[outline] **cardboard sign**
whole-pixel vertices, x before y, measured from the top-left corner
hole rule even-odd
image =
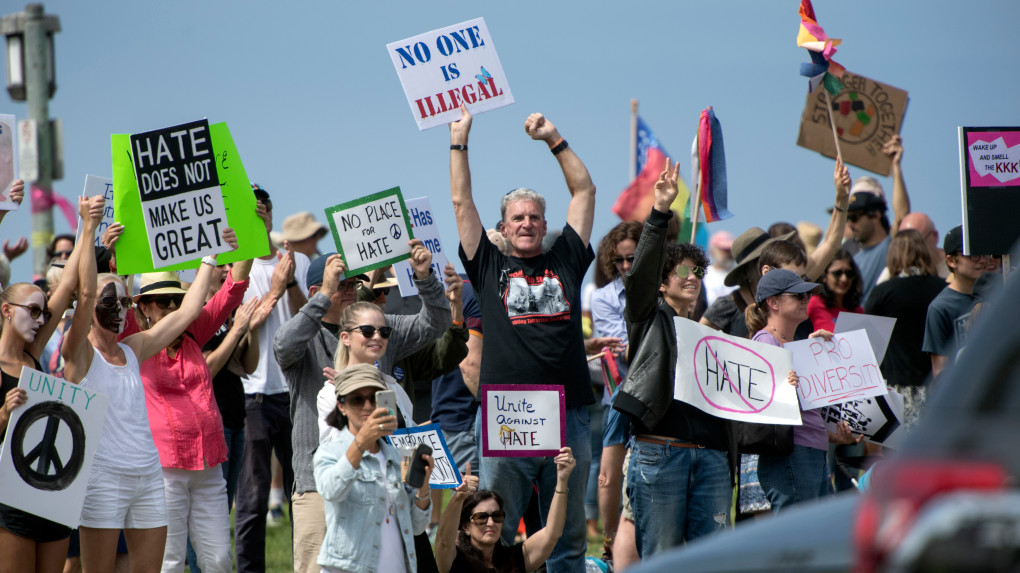
[[[467,105],[472,115],[512,104],[514,100],[492,39],[482,17],[472,20],[388,44],[387,50],[396,70],[419,130],[423,130],[457,120],[461,115],[459,108],[462,103]]]
[[[407,446],[413,450],[419,443],[424,443],[430,446],[433,451],[431,455],[434,460],[434,467],[429,479],[430,487],[434,489],[450,489],[459,486],[462,481],[457,462],[453,459],[438,422],[411,428],[399,429],[385,439],[399,450],[403,446]]]
[[[886,176],[891,173],[892,159],[881,151],[886,141],[901,131],[909,96],[905,91],[847,71],[843,79],[845,89],[832,98],[832,118],[835,123],[844,162]],[[808,94],[802,117],[797,145],[814,150],[828,157],[835,158],[837,154],[827,109],[826,90],[820,89]]]
[[[690,320],[677,317],[674,321],[677,340],[677,357],[674,392],[674,398],[694,406],[707,413],[722,418],[748,422],[793,425],[801,425],[801,418],[795,388],[787,382],[787,375],[792,368],[790,352],[784,349],[725,334]]]
[[[17,386],[27,391],[27,401],[12,412],[0,457],[0,502],[24,511],[73,528],[78,527],[94,455],[98,445],[109,401],[107,396],[35,370],[24,367]]]
[[[1017,214],[1020,210],[1020,127],[1003,127],[993,128],[959,127],[959,141],[961,160],[961,185],[963,204],[963,253],[971,255],[1006,254],[1020,237],[1020,225],[1017,221]]]
[[[891,447],[898,441],[900,434],[895,431],[900,428],[904,410],[903,397],[892,389],[886,395],[850,401],[820,410],[829,430],[835,432],[838,421],[846,421],[853,434],[862,434],[871,441]]]
[[[442,279],[448,260],[442,248],[435,213],[431,208],[430,203],[427,197],[406,200],[407,212],[415,239],[419,239],[432,254],[432,268],[436,275]],[[408,260],[395,263],[393,268],[401,295],[405,297],[418,295],[418,291],[413,282],[413,271]],[[443,282],[444,288],[447,283]]]
[[[114,215],[113,186],[112,179],[87,174],[85,181],[83,192],[83,197],[92,197],[98,195],[103,196],[106,201],[102,218],[96,231],[95,242],[95,247],[102,247],[102,236],[108,227],[115,222]],[[83,229],[83,225],[79,223],[79,229]],[[79,214],[79,222],[82,220]]]
[[[783,347],[793,352],[793,368],[800,379],[797,390],[802,408],[807,410],[872,396],[884,395],[888,392],[865,329],[850,332],[835,334],[829,342],[820,337],[786,343]]]
[[[396,263],[409,258],[410,248],[407,244],[414,236],[399,186],[325,209],[325,213],[338,251],[349,269],[344,275],[352,276]]]
[[[10,200],[9,193],[14,181],[18,179],[18,159],[16,141],[16,119],[14,115],[0,114],[0,210],[14,210],[18,209],[18,204]]]
[[[556,456],[566,440],[564,387],[555,385],[481,385],[481,396],[483,456],[492,457],[531,457]]]
[[[836,320],[834,332],[841,333],[864,329],[872,346],[872,349],[878,363],[881,364],[887,351],[892,332],[896,322],[896,318],[841,311]]]
[[[189,192],[178,197],[196,196],[202,199],[196,206],[189,198],[185,203],[189,220],[178,224],[177,248],[170,248],[163,237],[159,246],[168,248],[167,255],[183,253],[185,240],[190,251],[196,247],[197,224],[202,224],[202,231],[209,242],[215,244],[220,241],[218,229],[214,240],[210,233],[216,207],[221,209],[223,220],[214,225],[219,229],[227,225],[235,230],[239,245],[236,251],[222,251],[217,260],[222,264],[264,256],[269,253],[269,245],[264,223],[256,214],[256,201],[239,155],[225,123],[208,125],[208,134],[194,133],[200,139],[208,136],[209,142],[198,142],[198,150],[211,149],[214,155],[210,164],[205,164],[200,168],[204,177],[206,166],[216,169],[211,184],[217,181],[220,193],[219,200],[214,197],[215,193]],[[163,215],[180,218],[183,211],[155,208],[158,201],[146,201],[144,207],[134,167],[130,135],[116,134],[111,136],[115,219],[125,227],[117,248],[118,273],[131,274],[151,272],[155,270],[177,270],[198,268],[203,254],[161,267],[153,265],[158,253],[150,252],[148,230],[153,223],[162,228]],[[154,185],[153,176],[163,185],[163,172],[150,169],[150,159],[146,154],[144,164],[149,181],[146,185]],[[179,144],[189,142],[185,134],[179,139],[163,140],[177,156],[181,155]],[[181,168],[174,171],[179,183],[187,183]],[[147,207],[154,207],[157,220],[149,220],[151,210]],[[188,156],[197,156],[193,149],[184,149]],[[157,139],[153,162],[160,151]],[[167,172],[168,184],[174,183]],[[203,154],[197,157],[203,161],[207,156]],[[168,159],[160,154],[161,163]],[[203,199],[210,194],[208,203]]]

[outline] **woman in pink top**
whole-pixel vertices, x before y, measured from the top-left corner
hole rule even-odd
[[[208,573],[228,573],[231,569],[229,510],[227,506],[226,484],[220,466],[228,457],[221,418],[213,394],[212,378],[202,348],[240,304],[247,288],[252,260],[235,263],[220,289],[183,332],[163,350],[142,363],[140,369],[145,391],[149,422],[162,466],[165,486],[168,524],[163,571],[183,571],[189,533],[197,555],[199,566]],[[134,299],[136,306],[135,318],[143,332],[178,311],[186,292],[175,272],[142,274],[139,294]]]
[[[834,333],[836,320],[840,312],[864,313],[864,309],[861,305],[863,288],[861,274],[851,255],[844,249],[840,249],[826,268],[820,294],[811,298],[807,310],[814,330],[826,330]]]

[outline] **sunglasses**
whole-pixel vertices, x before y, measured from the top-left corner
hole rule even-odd
[[[388,339],[393,332],[393,328],[388,326],[384,326],[377,328],[370,325],[360,325],[346,330],[348,332],[352,332],[356,330],[360,331],[363,336],[368,339],[372,338],[377,331],[382,339]]]
[[[375,396],[371,394],[367,396],[363,395],[354,395],[342,396],[338,398],[338,402],[355,409],[362,408],[367,401],[373,408],[376,404]]]
[[[373,294],[377,297],[384,295],[388,295],[390,290],[390,287],[384,287],[382,288],[377,288],[373,289]]]
[[[164,310],[170,307],[172,302],[177,308],[180,308],[185,295],[177,295],[158,295],[147,297],[140,302],[150,302],[155,304],[159,308]]]
[[[855,275],[854,271],[850,270],[844,270],[840,269],[840,270],[829,271],[831,275],[838,280],[843,277],[845,277],[848,279],[854,279]]]
[[[613,259],[614,263],[618,265],[622,264],[625,262],[633,264],[635,257],[634,255],[629,255],[625,256],[615,256]]]
[[[701,279],[705,276],[706,271],[705,268],[698,266],[691,267],[683,264],[677,266],[676,272],[677,276],[682,279],[688,278],[692,273],[696,278]]]
[[[13,306],[28,309],[31,319],[36,320],[42,315],[45,323],[51,319],[52,315],[48,310],[32,305],[26,305],[14,303],[7,303]]]
[[[98,304],[105,307],[112,308],[119,302],[120,306],[125,309],[130,309],[133,305],[133,300],[128,296],[123,297],[107,296],[99,299]]]
[[[783,296],[795,297],[798,301],[803,301],[809,299],[812,295],[809,293],[793,293],[785,292],[780,294]]]
[[[58,251],[54,251],[50,258],[60,258],[67,257],[69,258],[73,251],[71,250],[62,250]]]
[[[473,513],[470,517],[471,522],[477,525],[485,525],[491,517],[494,523],[499,524],[503,523],[506,517],[506,514],[504,510],[498,510],[491,512],[479,512]]]

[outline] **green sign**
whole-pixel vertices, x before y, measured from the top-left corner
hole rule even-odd
[[[408,242],[414,238],[407,212],[399,187],[386,190],[328,208],[325,211],[337,249],[348,267],[347,276],[351,276],[387,266],[409,258],[410,249]]]

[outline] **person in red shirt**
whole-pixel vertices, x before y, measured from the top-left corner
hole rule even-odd
[[[862,300],[863,285],[860,271],[849,252],[841,248],[825,270],[820,294],[811,298],[807,310],[814,330],[824,330],[834,333],[836,319],[841,311],[846,312],[863,313]]]

